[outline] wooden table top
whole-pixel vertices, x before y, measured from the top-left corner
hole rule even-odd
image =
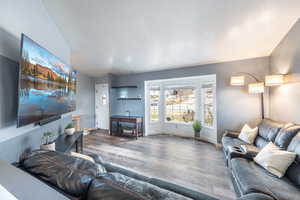
[[[83,131],[77,131],[79,132],[75,132],[72,136],[69,136],[65,134],[60,135],[57,139],[55,143],[56,147],[56,151],[62,152],[66,152],[70,150],[77,140],[82,136],[83,136]]]
[[[144,118],[141,116],[128,116],[118,115],[114,115],[109,118],[123,119],[131,119]]]

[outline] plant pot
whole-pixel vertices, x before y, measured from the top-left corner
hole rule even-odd
[[[194,132],[194,135],[196,138],[200,138],[200,134],[201,136],[200,132],[201,131],[197,132]]]
[[[55,151],[55,142],[53,142],[53,143],[41,145],[40,148],[40,149],[44,150]]]
[[[65,134],[70,136],[74,134],[75,132],[75,128],[68,128],[70,129],[65,129]]]

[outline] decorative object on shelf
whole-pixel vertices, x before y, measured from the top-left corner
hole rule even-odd
[[[260,94],[261,96],[261,116],[263,120],[264,118],[264,82],[260,81],[258,78],[253,75],[249,73],[243,72],[238,72],[237,75],[235,75],[231,76],[230,83],[230,85],[235,86],[244,86],[245,84],[245,76],[248,76],[255,80],[255,82],[253,83],[248,84],[248,92],[252,94]]]
[[[75,133],[75,129],[74,124],[71,123],[69,124],[65,127],[65,134],[70,136],[74,134]]]
[[[77,131],[81,131],[80,122],[81,124],[81,115],[72,115],[72,120],[75,127],[76,132]]]
[[[265,85],[268,86],[279,86],[284,84],[285,82],[285,75],[281,74],[278,74],[274,75],[269,75],[265,76]]]
[[[51,132],[45,132],[43,135],[42,141],[42,145],[40,147],[41,149],[46,150],[55,151],[55,142],[53,138],[55,137],[55,134]]]
[[[193,124],[193,129],[195,134],[196,135],[194,136],[199,138],[200,137],[200,133],[202,129],[202,125],[200,121],[199,120],[195,120]]]

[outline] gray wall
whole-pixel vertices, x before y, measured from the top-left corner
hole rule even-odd
[[[270,58],[270,74],[291,74],[299,78],[300,74],[300,19],[297,22],[286,36],[274,50]],[[282,121],[287,122],[292,122],[300,124],[300,112],[298,112],[300,103],[300,82],[295,83],[290,83],[279,87],[275,87],[270,90],[270,115],[273,119]]]
[[[32,38],[41,45],[49,50],[56,55],[59,55],[60,58],[67,63],[70,64],[70,49],[67,43],[54,22],[50,17],[42,1],[43,0],[1,0],[0,25],[0,54],[9,58],[13,60],[19,60],[19,44],[20,46],[19,40],[21,33],[25,33],[27,35]]]
[[[41,127],[30,125],[16,129],[17,109],[17,105],[18,99],[17,95],[18,85],[18,68],[19,66],[17,62],[0,55],[0,128],[0,159],[12,162],[16,161],[21,153],[26,150],[38,148],[41,143],[42,133],[46,131],[50,131],[58,134],[62,133],[65,126],[71,122],[71,114],[80,114],[82,117],[81,127],[92,128],[95,126],[94,119],[94,79],[78,73],[77,94],[77,99],[76,111],[69,114],[63,115],[62,119],[48,124]]]
[[[89,77],[85,75],[79,73],[78,75],[77,84],[77,89],[76,110],[75,114],[80,114],[81,116],[81,127],[88,128],[94,128],[95,126],[95,93],[95,89],[94,78]]]
[[[229,82],[230,76],[238,72],[247,72],[257,75],[261,80],[268,73],[269,61],[268,57],[259,58],[223,63],[181,68],[177,69],[129,75],[113,76],[112,79],[112,86],[133,85],[137,85],[138,87],[137,94],[144,96],[144,80],[152,80],[201,75],[216,74],[217,76],[217,99],[218,139],[220,140],[222,133],[224,129],[236,129],[243,125],[246,121],[250,121],[260,117],[260,100],[259,95],[248,94],[246,90],[239,87],[235,87],[229,86]],[[125,114],[126,110],[130,110],[133,115],[140,115],[144,116],[144,99],[141,101],[118,101],[116,92],[112,90],[111,100],[112,108],[111,113],[112,115],[119,114]],[[266,113],[268,112],[268,94],[266,93],[265,103]]]
[[[67,43],[54,23],[47,13],[47,11],[40,0],[31,0],[21,1],[1,0],[0,25],[0,114],[0,159],[12,162],[17,161],[20,154],[27,149],[34,149],[39,147],[41,143],[42,132],[51,131],[57,133],[61,133],[66,124],[71,122],[71,113],[63,116],[61,120],[58,120],[41,127],[30,125],[20,128],[16,128],[17,104],[17,91],[18,69],[18,64],[20,48],[20,39],[21,33],[24,33],[43,46],[59,57],[70,65],[70,49]],[[74,114],[83,114],[82,126],[86,127],[94,127],[94,79],[79,73],[78,77],[77,94],[77,109]]]

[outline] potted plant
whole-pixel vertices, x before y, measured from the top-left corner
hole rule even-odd
[[[202,128],[201,122],[199,120],[195,120],[193,124],[193,126],[195,137],[200,137],[200,133]]]
[[[65,127],[65,134],[69,135],[70,136],[74,134],[75,132],[75,128],[73,124],[71,123],[69,124]]]
[[[56,151],[55,150],[55,140],[54,142],[53,138],[55,135],[54,133],[50,132],[45,132],[43,135],[42,141],[43,140],[42,144],[40,148],[44,150]]]

